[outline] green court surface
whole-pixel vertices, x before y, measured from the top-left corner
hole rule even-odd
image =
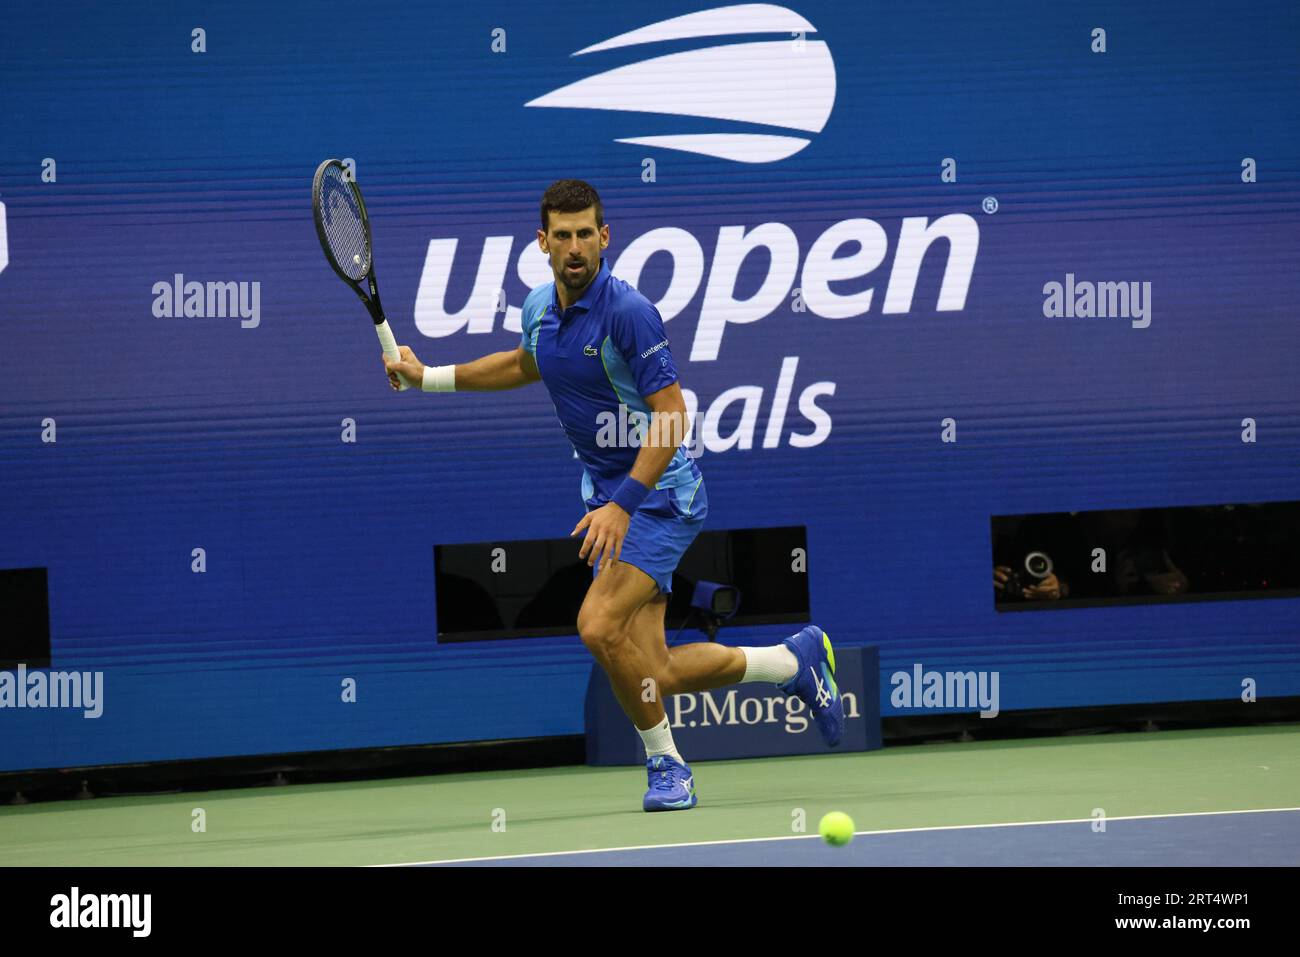
[[[574,767],[527,771],[469,773],[380,781],[273,787],[0,806],[0,865],[371,865],[792,836],[800,808],[813,835],[823,813],[839,809],[853,816],[858,832],[968,825],[1087,820],[1100,808],[1108,818],[1293,807],[1300,805],[1300,724],[1249,728],[1119,734],[895,747],[868,753],[693,764],[701,804],[691,811],[647,814],[639,808],[646,781],[643,769]],[[206,813],[206,833],[192,831],[193,811],[200,808]],[[492,828],[503,816],[504,831]]]

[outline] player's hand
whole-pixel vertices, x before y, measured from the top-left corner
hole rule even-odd
[[[399,347],[400,362],[393,362],[385,355],[381,354],[391,387],[395,390],[400,390],[399,374],[411,388],[421,388],[423,381],[424,366],[409,347],[404,345]]]
[[[585,514],[572,531],[570,537],[586,528],[586,535],[579,553],[579,559],[586,559],[589,566],[599,563],[597,574],[618,561],[621,554],[621,548],[630,524],[630,515],[615,503],[611,502]]]

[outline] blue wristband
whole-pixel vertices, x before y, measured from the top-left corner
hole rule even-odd
[[[628,475],[610,500],[632,516],[652,490]]]

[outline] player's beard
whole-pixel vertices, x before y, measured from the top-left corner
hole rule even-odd
[[[594,271],[588,261],[584,257],[582,272],[575,274],[569,270],[569,260],[565,261],[559,271],[560,280],[571,290],[576,291],[584,289],[592,280]]]

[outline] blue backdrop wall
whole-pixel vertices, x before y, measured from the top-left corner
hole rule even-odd
[[[434,634],[433,544],[565,535],[579,516],[578,470],[544,389],[447,397],[389,391],[364,311],[324,264],[310,217],[310,174],[329,155],[353,160],[374,221],[379,281],[395,334],[429,363],[454,363],[517,344],[519,303],[548,274],[534,239],[540,193],[556,178],[584,177],[601,191],[611,229],[610,266],[659,304],[697,419],[714,528],[806,524],[813,617],[841,642],[879,644],[883,676],[912,667],[999,670],[1002,710],[1237,697],[1246,676],[1266,695],[1300,694],[1297,601],[1223,602],[998,615],[990,599],[990,514],[1300,499],[1296,233],[1300,220],[1300,25],[1294,4],[828,3],[717,12],[704,36],[653,35],[574,55],[633,30],[711,9],[706,3],[431,6],[322,3],[12,8],[0,37],[0,263],[0,568],[49,567],[53,668],[104,671],[104,712],[0,709],[0,770],[209,756],[579,733],[588,657],[576,637],[438,647]],[[1075,280],[1150,283],[1146,318],[1047,318],[1044,285]],[[175,282],[248,283],[244,318],[159,316]],[[728,640],[775,642],[783,629],[756,629]],[[1244,417],[1258,421],[1258,442],[1240,441]],[[342,679],[357,680],[356,704],[340,701]],[[944,419],[955,420],[957,442],[940,441]]]

